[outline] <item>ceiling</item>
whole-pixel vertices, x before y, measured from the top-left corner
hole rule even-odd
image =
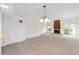
[[[43,7],[41,7],[45,4],[41,3],[6,3],[5,6],[6,4],[9,8],[10,9],[6,9],[1,7],[0,8],[3,14],[3,16],[9,18],[13,16],[27,17],[34,15],[32,14],[37,15],[40,17],[43,16]],[[46,8],[46,14],[49,18],[53,19],[58,18],[68,19],[78,17],[79,15],[79,3],[46,3],[47,7]]]

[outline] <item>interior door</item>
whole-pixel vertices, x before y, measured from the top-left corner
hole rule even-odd
[[[60,20],[54,20],[54,33],[60,33]]]

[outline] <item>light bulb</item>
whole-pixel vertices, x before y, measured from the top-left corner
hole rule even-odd
[[[42,23],[45,21],[41,18],[40,21]]]
[[[47,21],[50,22],[51,20],[50,21],[49,17]]]

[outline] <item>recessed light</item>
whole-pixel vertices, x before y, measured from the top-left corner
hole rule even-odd
[[[6,5],[2,4],[0,6],[7,9],[10,8]]]

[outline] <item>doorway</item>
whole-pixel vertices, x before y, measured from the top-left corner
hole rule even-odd
[[[54,33],[56,33],[60,34],[60,20],[54,20]]]

